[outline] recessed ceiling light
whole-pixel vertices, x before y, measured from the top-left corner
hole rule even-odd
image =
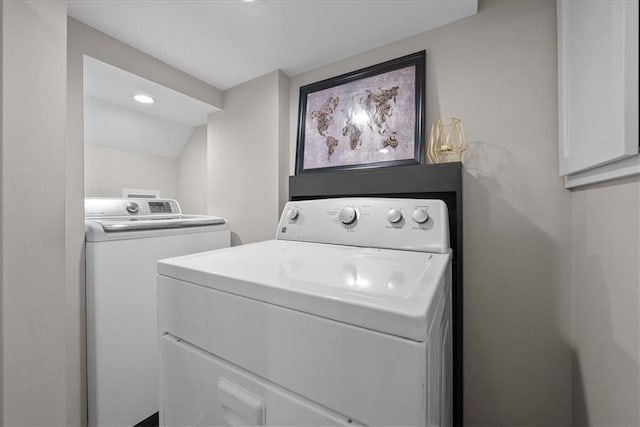
[[[151,104],[155,102],[155,100],[151,97],[147,95],[141,94],[136,94],[134,97],[134,99],[138,102],[145,104]]]

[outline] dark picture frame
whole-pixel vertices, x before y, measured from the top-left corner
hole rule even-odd
[[[422,164],[424,156],[425,86],[426,50],[418,52],[348,73],[300,87],[295,174],[313,172]]]

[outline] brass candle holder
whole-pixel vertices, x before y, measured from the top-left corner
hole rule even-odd
[[[427,156],[429,163],[438,163],[457,162],[462,161],[462,155],[466,148],[462,120],[454,117],[435,121],[431,128],[429,141],[428,145]]]

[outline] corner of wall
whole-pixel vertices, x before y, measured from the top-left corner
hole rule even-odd
[[[67,423],[71,425],[84,425],[87,419],[85,350],[86,346],[85,337],[84,281],[84,197],[85,193],[84,176],[84,139],[83,54],[78,38],[72,37],[73,25],[72,18],[67,17],[67,122],[65,140],[65,274],[67,301],[66,319],[67,333],[67,384],[66,415]]]
[[[4,414],[3,375],[4,368],[3,353],[3,310],[1,302],[0,305],[0,425],[4,425]],[[3,200],[3,167],[2,165],[3,159],[3,79],[0,77],[0,200]],[[0,301],[3,301],[3,289],[4,285],[3,274],[3,239],[2,212],[0,209]],[[0,76],[2,76],[3,64],[3,18],[4,0],[0,1]]]
[[[281,171],[280,166],[280,152],[281,136],[286,129],[286,121],[283,122],[282,115],[287,114],[286,103],[283,109],[280,93],[284,88],[280,85],[282,77],[277,70],[240,84],[224,92],[225,110],[209,115],[207,138],[207,183],[208,214],[227,217],[232,228],[232,245],[242,244],[271,239],[278,220],[279,212]],[[262,216],[252,215],[252,205],[261,204]]]
[[[177,168],[178,177],[177,192],[177,198],[184,214],[206,214],[208,209],[207,170],[207,124],[194,127],[185,145],[183,151],[178,159]]]
[[[289,92],[290,80],[288,76],[278,69],[278,167],[279,171],[278,176],[279,212],[282,212],[284,206],[288,200],[289,153],[289,121],[290,117],[289,110]]]

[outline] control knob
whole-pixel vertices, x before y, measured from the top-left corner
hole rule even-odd
[[[387,219],[390,223],[395,224],[401,221],[403,217],[403,216],[400,210],[391,208],[388,212],[387,215]]]
[[[131,214],[137,214],[139,210],[139,207],[137,203],[134,202],[130,202],[125,205],[125,207],[126,211]]]
[[[423,224],[426,223],[429,218],[429,214],[427,209],[424,207],[417,207],[413,212],[412,217],[415,222],[419,224]]]
[[[287,211],[287,216],[289,219],[290,220],[294,221],[298,218],[299,214],[299,211],[294,206]]]
[[[342,224],[347,225],[353,224],[357,219],[357,212],[355,208],[351,207],[345,207],[340,211],[339,215],[339,219]]]

